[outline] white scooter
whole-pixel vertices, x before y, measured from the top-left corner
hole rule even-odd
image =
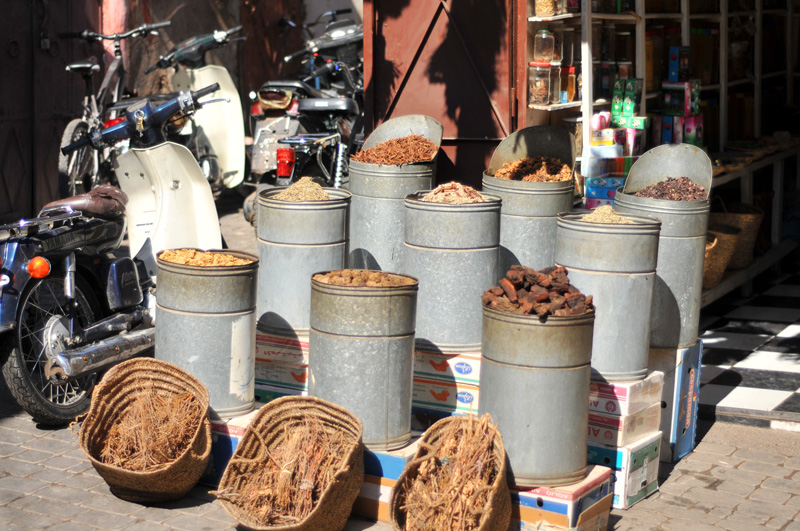
[[[207,110],[183,127],[179,134],[188,138],[186,144],[194,153],[206,178],[216,193],[223,188],[234,189],[242,183],[245,177],[245,135],[241,98],[227,69],[221,66],[206,64],[206,52],[231,42],[231,36],[242,30],[242,25],[231,29],[193,37],[176,45],[173,50],[145,72],[149,73],[156,69],[173,67],[177,70],[172,80],[173,88],[177,91],[195,91],[212,83],[219,84],[218,96],[231,100],[231,105],[217,107]],[[184,68],[178,70],[178,64]]]
[[[163,125],[179,113],[191,115],[204,104],[225,100],[197,101],[202,97],[220,90],[220,85],[216,83],[196,91],[182,92],[176,97],[156,107],[147,99],[140,100],[125,110],[125,121],[90,135],[62,149],[64,155],[89,143],[97,150],[121,140],[130,139],[130,148],[117,158],[115,173],[120,187],[128,197],[126,212],[131,257],[140,258],[153,278],[156,273],[155,256],[162,250],[176,248],[218,249],[223,247],[218,217],[211,189],[197,161],[186,146],[165,140]]]

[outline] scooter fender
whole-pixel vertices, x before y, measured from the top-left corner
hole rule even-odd
[[[145,247],[145,252],[140,257],[144,261],[151,276],[155,276],[155,257],[161,250],[179,248],[220,249],[222,245],[219,221],[212,193],[209,185],[191,152],[184,146],[169,141],[155,147],[139,149],[133,148],[117,158],[116,173],[120,187],[127,195],[129,200],[126,208],[131,256],[136,256]]]
[[[222,183],[227,188],[235,188],[245,179],[245,144],[244,121],[240,96],[227,69],[217,65],[208,65],[197,69],[186,68],[176,73],[172,80],[174,89],[182,91],[196,90],[216,82],[220,84],[220,89],[214,93],[213,97],[230,99],[230,103],[217,103],[206,106],[196,114],[194,119],[201,148],[206,145],[209,152],[217,157],[222,173]]]

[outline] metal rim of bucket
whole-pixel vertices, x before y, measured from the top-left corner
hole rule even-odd
[[[682,144],[664,144],[650,149],[637,159],[631,167],[623,189],[627,194],[632,194],[650,185],[665,181],[671,177],[687,177],[695,183],[705,188],[706,192],[705,202],[709,199],[713,182],[713,170],[711,160],[703,150],[694,145],[681,143]]]
[[[580,315],[566,316],[557,316],[549,315],[544,320],[533,314],[518,314],[506,311],[496,309],[486,306],[482,306],[483,312],[485,317],[512,324],[516,324],[528,326],[546,326],[550,327],[563,326],[573,326],[587,322],[593,322],[595,318],[595,311],[593,310]]]
[[[436,157],[433,159],[426,161],[420,161],[396,165],[385,165],[351,160],[349,165],[351,169],[355,168],[356,170],[367,171],[374,176],[378,176],[384,178],[408,177],[404,173],[418,173],[423,166],[430,166],[432,172],[436,162]]]
[[[343,296],[357,296],[366,295],[383,292],[390,290],[394,293],[401,293],[405,291],[414,292],[418,291],[419,285],[419,279],[409,275],[380,270],[362,269],[358,269],[358,271],[365,271],[391,275],[411,279],[415,284],[398,286],[346,286],[329,284],[318,281],[314,277],[317,275],[324,275],[332,272],[342,270],[330,270],[315,272],[311,278],[312,288],[322,293]]]
[[[186,264],[179,264],[161,259],[160,255],[166,251],[161,251],[157,257],[157,265],[161,269],[175,273],[192,273],[203,272],[204,276],[228,276],[231,274],[257,268],[259,264],[259,258],[252,254],[244,251],[212,249],[206,250],[184,247],[180,249],[190,249],[199,252],[206,252],[229,255],[253,261],[248,264],[229,266],[201,266]]]
[[[429,191],[418,191],[412,194],[407,195],[404,200],[406,208],[411,208],[421,210],[448,212],[455,212],[463,210],[467,210],[473,212],[494,211],[500,207],[502,200],[500,197],[494,194],[488,194],[480,193],[487,201],[456,204],[437,202],[422,201],[422,199]]]
[[[264,190],[259,193],[258,202],[263,206],[288,210],[295,209],[300,209],[304,210],[311,209],[323,210],[328,209],[336,209],[341,208],[342,203],[350,200],[352,194],[346,190],[334,188],[322,188],[331,198],[327,200],[313,201],[287,201],[274,199],[274,196],[290,187],[286,187],[277,187]]]
[[[633,193],[624,192],[624,186],[617,189],[616,201],[622,198],[623,202],[635,205],[645,210],[665,214],[702,214],[708,212],[710,205],[709,199],[690,201],[681,201],[643,197],[637,196]]]
[[[624,215],[624,217],[633,221],[633,224],[617,223],[602,223],[582,221],[582,217],[592,211],[580,209],[558,214],[558,226],[584,232],[608,234],[616,232],[621,234],[642,235],[654,234],[657,235],[660,233],[661,221],[657,219],[644,216],[630,215]]]
[[[572,190],[574,186],[574,180],[571,178],[563,181],[533,182],[504,179],[493,177],[484,170],[483,177],[483,185],[510,192],[523,194],[535,192],[538,196],[548,194],[559,195],[563,194],[566,190]]]

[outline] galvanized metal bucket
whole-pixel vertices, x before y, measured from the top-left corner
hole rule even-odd
[[[197,377],[208,388],[210,399],[210,414],[216,418],[226,418],[248,413],[254,406],[254,389],[256,285],[259,266],[258,257],[241,251],[221,250],[213,251],[251,260],[250,265],[205,267],[177,264],[158,259],[157,314],[155,336],[155,358],[174,363]]]
[[[650,317],[654,288],[660,224],[656,219],[637,216],[626,216],[634,224],[591,223],[580,220],[590,211],[575,211],[559,214],[555,263],[567,267],[571,284],[584,293],[592,294],[596,313],[592,350],[592,379],[606,381],[642,380],[646,375],[650,336]]]
[[[479,414],[489,413],[497,424],[503,438],[510,465],[509,483],[524,488],[572,484],[584,478],[587,472],[588,406],[594,312],[570,317],[549,317],[544,321],[533,315],[520,315],[484,307],[483,311]]]
[[[436,155],[432,161],[400,165],[382,165],[351,161],[349,189],[353,195],[350,208],[348,268],[399,271],[402,266],[403,237],[405,216],[403,201],[406,196],[418,190],[432,189],[435,180],[436,170]],[[408,115],[391,119],[380,125],[369,137],[363,147],[367,150],[381,142],[414,134],[421,135],[436,144],[437,148],[441,145],[443,130],[441,123],[426,115]]]
[[[540,156],[557,158],[574,169],[575,152],[573,135],[561,127],[547,126],[532,126],[513,133],[501,142],[493,154],[489,167],[483,174],[482,189],[502,198],[499,267],[499,272],[506,272],[512,265],[519,264],[536,269],[552,266],[554,262],[556,236],[557,214],[571,210],[574,196],[573,180],[558,182],[525,182],[494,178],[495,173],[506,163],[533,156]]]
[[[351,193],[345,190],[325,188],[331,199],[323,201],[284,201],[273,198],[285,188],[275,188],[260,192],[258,202],[258,253],[262,265],[258,286],[257,307],[258,323],[263,329],[306,331],[309,326],[310,304],[310,277],[316,271],[339,269],[345,266],[346,234],[348,209]]]
[[[426,192],[419,192],[405,197],[406,223],[402,271],[419,279],[420,291],[418,307],[417,341],[419,348],[427,351],[460,352],[475,350],[480,346],[481,294],[497,282],[501,200],[497,195],[483,194],[487,202],[456,205],[421,201]]]
[[[353,412],[364,423],[363,441],[371,450],[393,450],[407,445],[411,436],[411,398],[418,282],[413,285],[394,287],[369,287],[337,286],[311,280],[311,327],[309,337],[309,395],[333,402]]]
[[[647,216],[658,219],[661,223],[651,322],[650,348],[682,348],[693,344],[697,341],[701,303],[703,266],[709,211],[709,200],[697,201],[676,201],[638,197],[634,195],[639,190],[671,177],[687,177],[710,192],[712,181],[712,164],[705,152],[695,146],[684,144],[659,146],[647,152],[635,162],[631,169],[624,188],[618,191],[615,201],[615,209],[621,213]]]

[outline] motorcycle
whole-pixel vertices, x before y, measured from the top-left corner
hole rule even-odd
[[[248,213],[252,212],[257,192],[264,188],[289,185],[303,175],[309,175],[325,186],[341,187],[347,180],[347,154],[353,152],[358,138],[363,132],[363,26],[348,19],[336,20],[336,15],[348,13],[350,9],[325,12],[305,29],[322,22],[323,17],[330,17],[323,34],[306,41],[303,49],[286,56],[286,62],[302,57],[304,69],[297,79],[267,81],[255,92],[251,93],[250,126],[253,136],[253,144],[250,150],[250,170],[244,185],[257,189],[245,201],[245,216],[252,220]],[[286,19],[282,19],[284,27],[295,25]]]
[[[172,79],[173,88],[177,91],[196,90],[211,83],[219,83],[221,96],[230,100],[232,105],[208,109],[200,116],[191,120],[178,120],[167,126],[170,139],[184,144],[193,152],[214,192],[218,193],[223,189],[236,189],[245,179],[245,144],[244,121],[240,96],[226,67],[206,64],[206,54],[211,50],[225,45],[235,40],[232,36],[242,30],[242,25],[226,30],[220,30],[190,38],[176,45],[170,53],[161,57],[157,63],[146,70],[145,75],[157,69],[176,68],[176,73]]]
[[[160,127],[178,112],[190,113],[206,103],[197,100],[219,88],[216,84],[194,92],[184,93],[155,108],[147,99],[126,110],[124,121],[103,130],[97,130],[62,149],[64,155],[88,145],[96,150],[128,138],[132,147],[118,158],[116,174],[121,188],[102,184],[85,194],[62,199],[45,205],[36,218],[0,227],[0,360],[6,384],[19,405],[43,425],[64,425],[88,410],[93,387],[103,371],[154,346],[155,289],[155,254],[162,249],[174,247],[220,248],[221,238],[213,197],[200,168],[186,147],[165,141]],[[130,255],[120,248],[127,228],[130,244]]]

